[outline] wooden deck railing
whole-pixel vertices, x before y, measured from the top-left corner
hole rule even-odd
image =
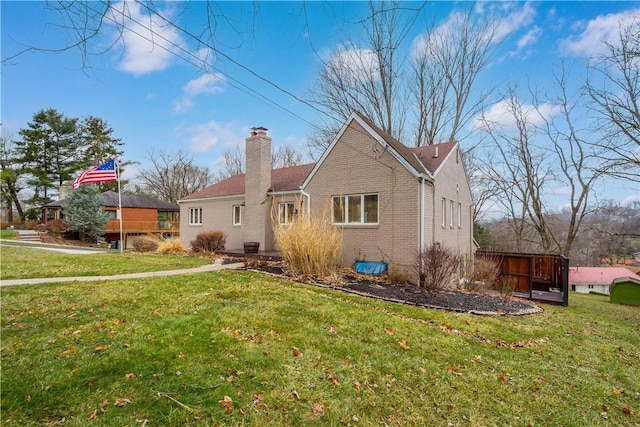
[[[122,227],[124,232],[175,232],[179,231],[179,221],[122,221]],[[110,220],[106,226],[104,231],[111,232],[118,232],[120,229],[120,225],[119,220]]]

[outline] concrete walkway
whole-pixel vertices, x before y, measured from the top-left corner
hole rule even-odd
[[[95,281],[118,280],[157,277],[162,277],[186,274],[192,274],[215,271],[226,269],[237,269],[243,267],[244,263],[225,264],[211,264],[199,267],[173,270],[138,273],[134,273],[105,276],[89,276],[38,278],[5,280],[0,281],[0,286],[10,286],[36,284],[56,283],[65,282],[86,282]]]

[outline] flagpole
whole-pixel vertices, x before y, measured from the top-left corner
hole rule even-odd
[[[121,196],[120,173],[120,161],[118,157],[115,162],[116,164],[116,169],[117,173],[116,173],[118,192],[118,200],[119,222],[119,229],[120,243],[119,245],[120,253],[123,253],[124,240],[123,239],[123,231],[122,208]]]

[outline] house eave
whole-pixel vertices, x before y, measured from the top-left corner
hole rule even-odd
[[[184,203],[195,202],[211,201],[220,200],[239,199],[243,199],[245,196],[244,194],[240,194],[238,195],[216,196],[198,198],[190,199],[183,199],[176,201],[179,205]]]

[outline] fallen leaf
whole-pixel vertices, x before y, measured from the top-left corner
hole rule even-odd
[[[298,357],[303,355],[297,347],[293,347],[292,349],[292,353],[294,357]]]
[[[311,407],[313,414],[319,417],[324,415],[324,409],[325,411],[324,405],[317,403],[313,403]]]
[[[219,404],[223,406],[225,413],[232,413],[233,411],[233,403],[232,399],[228,396],[225,395],[223,399],[218,401]]]
[[[95,347],[93,351],[95,352],[93,353],[103,351],[108,349],[108,345],[102,345]]]
[[[410,348],[406,340],[403,340],[399,342],[399,344],[402,348],[407,349],[409,349]]]
[[[631,415],[631,410],[629,406],[627,405],[625,405],[624,407],[623,405],[622,412],[627,415]]]
[[[613,391],[614,394],[619,395],[620,395],[624,394],[624,391],[616,388],[614,388]]]
[[[73,348],[66,350],[61,353],[64,355],[70,355],[76,353],[77,350]]]
[[[97,417],[98,410],[97,409],[93,409],[95,410],[90,414],[89,419],[92,420],[96,419]]]
[[[300,398],[299,393],[295,390],[293,390],[292,394],[296,400],[300,400]]]
[[[457,370],[452,366],[447,366],[447,370],[451,373],[458,376],[462,375],[461,373],[457,372]]]
[[[389,328],[385,328],[385,332],[389,335],[394,335],[394,331],[393,330]]]
[[[499,381],[500,381],[505,384],[508,382],[506,376],[502,373],[501,372],[498,376]]]
[[[361,387],[361,383],[358,381],[354,381],[353,383],[353,387],[357,389],[360,389]]]
[[[117,398],[114,403],[115,406],[122,407],[126,406],[126,405],[131,403],[131,400],[126,398]]]
[[[127,379],[134,379],[138,377],[133,373],[128,373],[126,374],[125,374],[124,378]]]
[[[339,385],[339,381],[338,380],[333,374],[329,374],[327,377],[327,379],[335,385]]]

